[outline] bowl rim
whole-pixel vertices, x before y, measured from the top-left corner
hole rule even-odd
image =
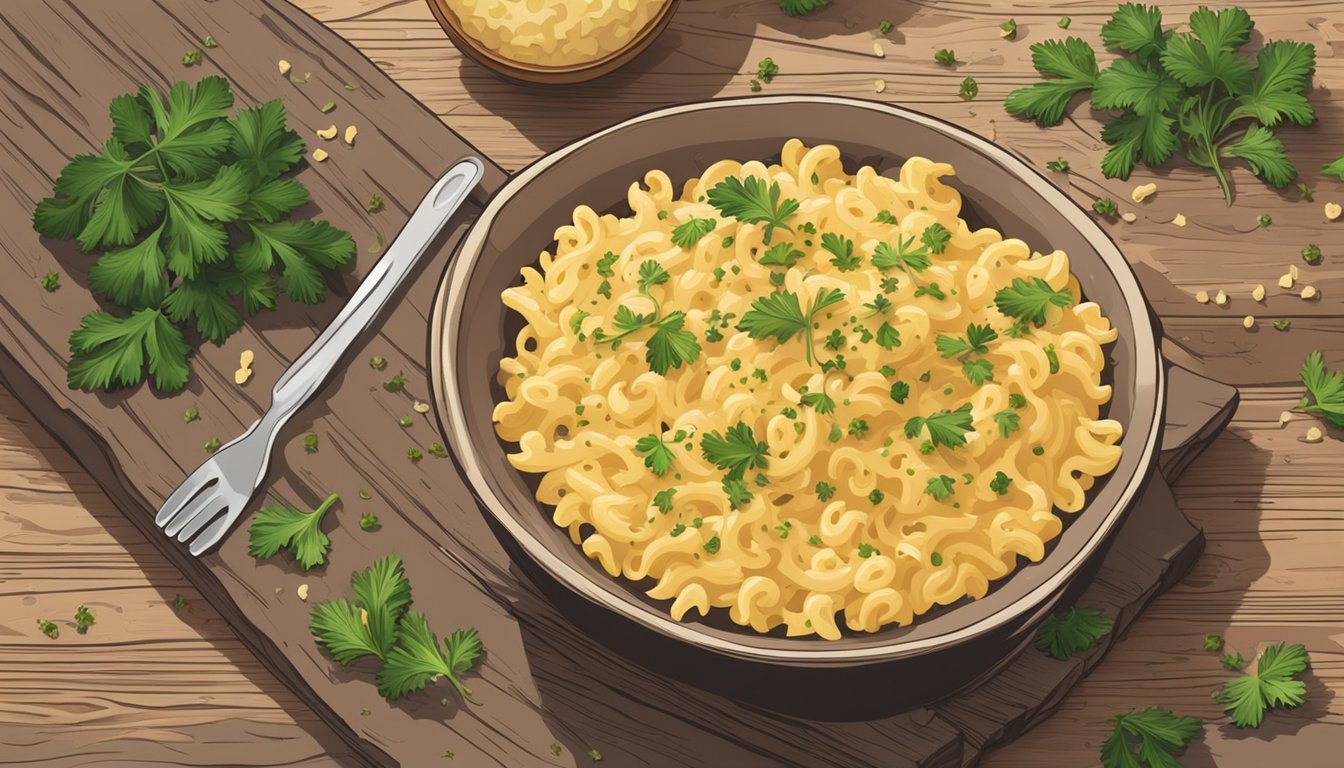
[[[460,243],[443,277],[430,319],[431,384],[436,412],[455,459],[478,503],[549,576],[588,601],[660,634],[721,655],[781,665],[840,666],[897,660],[969,642],[1023,617],[1038,618],[1054,608],[1060,593],[1109,538],[1146,485],[1154,466],[1161,434],[1166,382],[1158,342],[1157,325],[1132,269],[1110,237],[1077,204],[1039,172],[1005,148],[940,118],[886,103],[845,97],[798,94],[784,94],[766,97],[740,97],[688,103],[652,110],[589,134],[543,156],[517,172],[496,191]],[[556,555],[520,523],[490,487],[468,430],[460,390],[444,361],[455,359],[465,291],[497,214],[516,192],[552,165],[581,148],[632,125],[690,112],[756,105],[812,103],[874,110],[936,130],[998,165],[1038,194],[1090,243],[1117,284],[1131,314],[1135,348],[1133,379],[1136,393],[1152,392],[1150,405],[1142,394],[1135,398],[1134,414],[1146,413],[1151,423],[1146,435],[1127,434],[1126,449],[1138,452],[1138,460],[1106,517],[1065,563],[1005,608],[949,631],[920,638],[896,638],[888,643],[836,648],[812,638],[796,638],[798,643],[776,648],[751,644],[752,635],[709,636],[693,623],[674,620],[668,612],[643,610],[616,598],[596,581],[599,574],[580,571]]]
[[[500,75],[532,84],[574,84],[597,78],[619,68],[649,47],[670,22],[681,0],[663,0],[661,7],[625,45],[592,61],[561,65],[532,64],[511,59],[489,48],[466,32],[457,13],[449,4],[448,0],[426,0],[434,18],[462,54]]]

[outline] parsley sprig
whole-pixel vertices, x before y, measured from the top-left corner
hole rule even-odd
[[[1056,659],[1063,660],[1092,648],[1099,640],[1109,634],[1113,625],[1111,620],[1102,615],[1101,611],[1095,609],[1073,607],[1063,615],[1056,614],[1049,617],[1038,630],[1035,642],[1037,648],[1046,652]]]
[[[1305,683],[1297,678],[1308,667],[1308,655],[1303,644],[1288,646],[1283,642],[1265,649],[1257,660],[1255,673],[1244,675],[1225,684],[1216,696],[1229,714],[1234,725],[1239,728],[1258,728],[1267,711],[1275,707],[1294,708],[1305,702]]]
[[[751,309],[744,313],[737,328],[748,333],[751,338],[759,340],[775,338],[778,343],[785,343],[798,334],[804,339],[807,364],[812,365],[814,353],[813,330],[814,319],[817,313],[844,300],[845,294],[839,289],[820,288],[805,312],[802,301],[797,293],[790,291],[779,291],[754,300],[751,305]]]
[[[718,183],[708,191],[707,199],[710,205],[716,208],[722,216],[734,218],[745,223],[766,223],[763,235],[765,244],[770,244],[774,230],[778,228],[793,231],[785,221],[799,210],[800,203],[792,198],[781,199],[781,189],[778,181],[767,185],[765,180],[754,176],[749,176],[744,180],[732,176]]]
[[[1079,37],[1033,44],[1033,65],[1047,79],[1009,94],[1004,105],[1009,113],[1023,115],[1046,127],[1060,123],[1072,96],[1090,90],[1093,109],[1116,110],[1121,114],[1105,126],[1101,138],[1111,146],[1101,163],[1105,177],[1127,179],[1140,160],[1151,166],[1161,165],[1179,151],[1195,165],[1213,170],[1229,206],[1233,197],[1223,164],[1238,159],[1245,161],[1253,173],[1272,185],[1283,189],[1297,176],[1274,129],[1283,122],[1309,126],[1316,117],[1305,95],[1315,64],[1315,47],[1295,41],[1269,41],[1258,52],[1254,66],[1239,54],[1255,25],[1245,10],[1234,7],[1214,11],[1202,6],[1189,15],[1189,33],[1162,29],[1162,12],[1154,6],[1125,2],[1100,29],[1104,45],[1125,54],[1100,72],[1093,49]]]
[[[376,680],[379,693],[390,701],[420,689],[441,677],[447,678],[467,701],[478,703],[460,677],[475,665],[483,650],[481,641],[475,629],[460,629],[444,639],[441,647],[422,613],[411,609],[411,588],[399,556],[390,555],[375,562],[370,568],[351,574],[351,585],[355,595],[354,602],[343,598],[316,604],[311,611],[310,631],[338,664],[346,665],[365,656],[374,656],[382,661]]]
[[[1328,423],[1338,428],[1344,428],[1344,372],[1326,370],[1322,353],[1314,350],[1305,358],[1300,375],[1307,392],[1298,408],[1303,411],[1320,414]]]
[[[653,332],[646,341],[645,357],[652,370],[664,376],[671,369],[695,362],[700,355],[701,347],[694,334],[685,329],[686,315],[680,310],[664,313],[660,304],[650,293],[650,288],[667,282],[671,276],[656,260],[648,259],[639,265],[638,290],[654,303],[654,313],[636,313],[627,305],[617,306],[612,323],[618,333],[610,334],[598,327],[591,333],[593,341],[617,349],[626,337],[651,327]],[[611,261],[605,264],[606,271],[611,272]],[[600,263],[599,274],[603,270]]]
[[[270,558],[283,549],[288,549],[295,560],[305,571],[325,563],[330,544],[330,540],[320,527],[323,518],[327,512],[339,499],[339,494],[332,493],[312,513],[305,513],[293,508],[279,505],[268,506],[258,511],[249,528],[249,555],[258,558]]]
[[[987,344],[998,339],[998,333],[988,326],[969,323],[965,337],[952,337],[940,334],[935,338],[935,347],[945,360],[956,356],[962,363],[963,374],[970,382],[978,386],[993,380],[993,364],[977,356],[989,353]]]
[[[179,80],[165,96],[147,86],[111,100],[112,133],[99,154],[76,155],[58,176],[53,196],[40,201],[33,215],[33,228],[46,237],[77,240],[83,252],[104,251],[89,270],[89,286],[118,310],[87,313],[70,339],[69,386],[89,390],[109,390],[137,385],[148,373],[159,391],[179,391],[190,377],[191,346],[183,329],[191,326],[204,339],[220,344],[243,326],[243,316],[274,307],[280,290],[299,303],[320,303],[326,296],[325,270],[345,266],[355,253],[351,236],[326,222],[285,218],[310,199],[304,186],[283,176],[303,158],[305,143],[287,126],[285,109],[278,99],[227,117],[235,99],[225,79],[210,75],[193,86]]]
[[[966,403],[955,410],[940,410],[926,417],[916,416],[909,419],[903,431],[908,439],[915,439],[923,432],[927,430],[929,440],[934,447],[941,446],[956,448],[966,445],[966,435],[975,431],[972,424],[971,403]]]
[[[1148,708],[1116,716],[1111,722],[1115,725],[1113,733],[1102,745],[1100,757],[1103,768],[1178,768],[1179,764],[1174,757],[1202,732],[1202,722],[1197,718],[1176,715],[1168,709]]]
[[[1025,322],[1029,322],[1037,327],[1044,325],[1049,307],[1053,306],[1063,308],[1073,306],[1075,299],[1067,289],[1053,290],[1046,281],[1038,277],[1032,277],[1029,281],[1022,278],[1014,278],[1009,286],[996,292],[995,297],[995,305],[1006,316]]]
[[[763,441],[757,441],[750,425],[741,421],[727,428],[725,433],[714,431],[702,438],[701,447],[704,458],[719,468],[727,471],[727,479],[740,480],[749,469],[768,469],[769,445]]]

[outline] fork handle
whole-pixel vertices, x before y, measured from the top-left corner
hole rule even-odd
[[[426,194],[398,236],[360,284],[350,299],[324,331],[280,377],[274,387],[271,407],[261,419],[273,433],[313,396],[332,373],[340,359],[362,332],[371,325],[445,225],[480,179],[484,169],[480,160],[469,157],[451,167]]]

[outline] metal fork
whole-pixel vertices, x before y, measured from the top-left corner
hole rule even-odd
[[[169,537],[189,544],[189,552],[196,557],[214,547],[237,521],[263,481],[277,434],[290,417],[312,398],[334,370],[341,357],[361,333],[369,327],[483,174],[483,164],[475,158],[467,158],[451,167],[428,192],[396,239],[329,326],[281,376],[274,386],[271,407],[241,435],[222,447],[196,470],[164,501],[154,521]]]

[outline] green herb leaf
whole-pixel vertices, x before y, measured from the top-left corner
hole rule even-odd
[[[475,665],[484,650],[476,629],[460,629],[444,639],[441,650],[437,638],[431,631],[423,614],[410,609],[402,617],[398,625],[398,638],[396,644],[387,655],[376,679],[379,694],[391,701],[423,688],[441,677],[448,679],[466,701],[477,704],[470,689],[461,682],[460,676]]]
[[[1323,355],[1318,351],[1312,351],[1305,359],[1301,369],[1300,376],[1307,393],[1299,409],[1307,412],[1320,414],[1330,425],[1344,429],[1344,371],[1329,371],[1325,368]]]
[[[739,509],[747,505],[753,499],[753,495],[743,480],[730,475],[723,478],[722,483],[722,489],[729,501],[731,509]],[[714,547],[710,554],[717,552],[718,536],[710,540]],[[707,544],[706,549],[710,551]]]
[[[1223,157],[1245,159],[1254,174],[1277,188],[1283,188],[1289,185],[1296,176],[1296,169],[1287,158],[1286,149],[1271,129],[1252,124],[1238,141],[1221,149],[1218,153]]]
[[[944,48],[937,51],[934,55],[935,62],[941,65],[950,67],[956,65],[956,57],[953,50]]]
[[[931,496],[937,500],[942,501],[955,493],[955,479],[946,475],[940,475],[927,479],[924,493]]]
[[[777,181],[767,185],[766,181],[751,175],[744,180],[733,177],[727,178],[710,189],[707,196],[708,202],[724,216],[735,218],[744,223],[765,223],[764,240],[768,244],[775,229],[780,228],[792,231],[785,221],[799,210],[799,202],[791,198],[781,199],[781,190]]]
[[[76,630],[78,634],[86,634],[88,630],[96,621],[94,614],[85,605],[80,605],[76,610],[74,616],[74,620],[76,624]]]
[[[963,447],[966,443],[965,434],[975,431],[972,425],[971,404],[966,403],[955,410],[942,410],[934,413],[927,417],[915,416],[907,421],[904,431],[907,438],[914,439],[922,432],[927,429],[929,440],[935,446],[943,446],[952,448]]]
[[[312,513],[305,513],[293,508],[275,505],[266,507],[257,512],[249,528],[249,555],[258,558],[270,558],[283,549],[288,549],[298,564],[305,570],[324,564],[331,541],[321,530],[320,525],[325,514],[340,497],[333,493]]]
[[[1257,66],[1250,91],[1240,96],[1240,106],[1234,114],[1252,116],[1266,127],[1272,127],[1284,120],[1300,125],[1309,125],[1315,121],[1315,114],[1305,96],[1315,64],[1315,48],[1311,44],[1292,41],[1272,41],[1265,44],[1257,55]]]
[[[1292,708],[1305,703],[1306,684],[1296,678],[1308,667],[1308,657],[1305,647],[1300,644],[1290,646],[1280,643],[1265,649],[1257,660],[1257,671],[1226,683],[1216,697],[1230,715],[1233,725],[1239,728],[1259,727],[1267,711],[1275,707]]]
[[[961,98],[968,101],[973,99],[979,94],[979,89],[977,81],[973,78],[968,76],[960,84],[958,93]]]
[[[1092,209],[1097,213],[1101,215],[1113,218],[1119,216],[1119,211],[1115,201],[1109,198],[1099,198],[1093,202]]]
[[[910,388],[909,384],[903,381],[897,381],[891,385],[890,393],[893,400],[899,404],[903,404],[910,394]]]
[[[1168,709],[1150,708],[1116,716],[1111,722],[1116,726],[1113,732],[1102,745],[1100,757],[1103,768],[1140,768],[1145,765],[1149,768],[1180,768],[1174,757],[1202,732],[1202,723],[1198,718],[1176,716]]]
[[[801,397],[801,404],[813,407],[818,414],[829,414],[835,411],[836,405],[833,399],[828,395],[822,392],[806,392]]]
[[[1092,87],[1099,75],[1095,53],[1089,45],[1079,38],[1069,37],[1062,41],[1054,40],[1033,44],[1031,48],[1033,65],[1039,73],[1048,78],[1025,88],[1015,90],[1009,94],[1005,102],[1005,108],[1010,114],[1023,115],[1033,119],[1041,126],[1052,126],[1062,121],[1065,109],[1073,96]]]
[[[651,369],[661,375],[665,375],[669,369],[692,363],[697,360],[701,351],[701,347],[694,334],[684,329],[685,315],[680,310],[664,316],[655,323],[655,330],[648,340],[646,346],[646,359]]]
[[[990,489],[1000,496],[1006,495],[1013,479],[1001,471],[997,471],[989,484]]]
[[[1170,75],[1188,87],[1202,87],[1214,82],[1220,83],[1233,93],[1244,93],[1251,85],[1251,69],[1248,63],[1236,55],[1236,51],[1248,41],[1253,24],[1247,11],[1232,6],[1215,12],[1202,6],[1190,15],[1190,32],[1173,34],[1167,41],[1161,56],[1162,65]]]
[[[852,240],[829,232],[821,234],[821,247],[833,255],[829,262],[840,271],[844,272],[856,270],[861,262],[862,257],[854,255],[854,244]]]
[[[692,217],[674,228],[671,238],[673,244],[686,249],[692,248],[704,237],[714,230],[717,224],[716,220],[709,218],[700,218]]]
[[[1336,178],[1344,182],[1344,156],[1339,158],[1321,167],[1321,174]],[[1310,190],[1303,185],[1299,185],[1303,192],[1303,198],[1309,202],[1314,200]]]
[[[899,331],[888,323],[884,321],[879,327],[876,334],[876,340],[879,345],[888,350],[892,350],[901,345],[901,339]]]
[[[72,388],[108,390],[140,383],[146,367],[157,388],[164,392],[180,390],[185,384],[190,371],[187,361],[190,350],[180,330],[158,309],[141,309],[126,317],[119,317],[103,311],[94,311],[84,316],[78,329],[72,333],[69,342],[72,357],[68,370],[68,383]]]
[[[1096,609],[1072,607],[1065,615],[1054,614],[1046,620],[1038,631],[1035,642],[1038,649],[1048,652],[1054,658],[1063,660],[1092,648],[1101,638],[1110,633],[1113,622]]]
[[[780,242],[768,248],[758,261],[761,265],[770,266],[782,266],[788,268],[793,267],[799,259],[805,255],[802,251],[795,249],[792,242]]]
[[[1020,430],[1020,416],[1015,410],[1009,409],[995,413],[993,418],[999,430],[1001,436],[1005,438],[1009,437],[1011,433]]]
[[[826,6],[830,0],[779,0],[779,4],[781,9],[786,15],[795,17],[807,14]]]
[[[316,604],[310,613],[310,632],[338,663],[345,665],[368,654],[384,660],[396,644],[398,623],[411,602],[411,590],[399,556],[390,555],[373,563],[367,570],[352,573],[351,584],[356,597],[353,603],[343,598]]]
[[[921,234],[920,240],[928,249],[932,254],[942,254],[950,240],[953,234],[940,224],[935,222],[927,227]]]
[[[995,293],[995,305],[1004,315],[1031,323],[1038,327],[1044,325],[1048,308],[1052,306],[1063,308],[1073,306],[1075,299],[1066,287],[1056,291],[1042,278],[1034,277],[1029,281],[1015,277],[1009,287],[1001,289]]]
[[[906,239],[898,233],[895,247],[883,241],[875,247],[871,264],[883,270],[897,267],[908,274],[918,274],[929,268],[932,263],[928,256],[929,250],[926,245],[915,246],[915,238]]]
[[[675,454],[664,442],[661,435],[655,434],[650,434],[638,439],[635,446],[644,458],[644,463],[655,475],[662,476],[667,472],[675,458]]]
[[[740,479],[750,469],[768,469],[769,447],[767,443],[756,441],[752,428],[744,422],[740,421],[726,430],[726,436],[715,430],[702,438],[701,447],[704,458],[721,469],[729,471],[729,477]]]

